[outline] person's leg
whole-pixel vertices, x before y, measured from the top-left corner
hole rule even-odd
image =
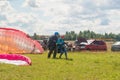
[[[52,47],[49,51],[48,56],[48,58],[50,58],[53,51]]]
[[[65,56],[67,60],[68,59],[67,56],[67,52],[65,52]]]
[[[67,56],[67,51],[65,47],[64,50],[64,51],[66,59],[68,59]]]
[[[55,47],[54,50],[53,58],[56,58],[57,51],[57,47]]]
[[[63,54],[63,47],[61,45],[60,50],[60,54],[59,58],[61,58]]]
[[[63,54],[64,53],[60,53],[59,59],[60,58],[61,58]]]

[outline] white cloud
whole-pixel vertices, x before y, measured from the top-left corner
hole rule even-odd
[[[0,7],[0,19],[1,21],[0,26],[7,26],[14,27],[21,30],[25,31],[27,33],[31,34],[35,32],[39,34],[52,34],[55,32],[53,31],[58,31],[62,34],[66,32],[67,31],[76,30],[74,31],[78,32],[81,30],[88,30],[88,29],[92,30],[96,32],[103,33],[108,32],[119,33],[118,28],[120,28],[120,4],[119,6],[120,1],[118,0],[102,0],[104,1],[98,0],[46,0],[25,0],[21,6],[21,9],[26,9],[29,11],[22,11],[16,9],[18,8],[14,8],[10,3],[10,0],[5,0],[1,2]]]

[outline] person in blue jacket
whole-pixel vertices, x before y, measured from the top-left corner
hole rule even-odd
[[[64,36],[60,36],[62,37],[58,38],[57,43],[58,53],[60,53],[59,59],[60,58],[62,57],[63,53],[65,53],[66,60],[67,58],[68,60],[67,55],[67,51],[65,45],[66,47],[66,43],[64,41]]]

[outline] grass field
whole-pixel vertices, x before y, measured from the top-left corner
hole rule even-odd
[[[32,62],[32,66],[18,66],[7,64],[0,64],[0,80],[119,80],[120,78],[120,52],[112,52],[109,50],[106,52],[88,52],[90,51],[82,52],[68,52],[68,54],[69,60],[65,60],[64,57],[65,59],[64,54],[62,59],[51,59],[53,58],[47,59],[47,52],[44,52],[44,54],[24,54],[27,56],[31,58]],[[59,55],[58,53],[57,58]]]

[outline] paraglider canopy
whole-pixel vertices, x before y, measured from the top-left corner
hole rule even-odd
[[[39,43],[31,38],[25,33],[19,30],[14,29],[10,28],[0,28],[0,54],[7,53],[43,53],[44,50],[43,49],[40,43]]]

